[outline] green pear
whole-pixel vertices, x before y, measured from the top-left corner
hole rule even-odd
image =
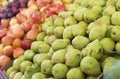
[[[86,10],[84,13],[84,18],[85,22],[91,22],[95,21],[98,17],[98,13],[95,12],[95,10],[89,9],[90,10]]]
[[[114,50],[115,46],[115,42],[110,38],[104,38],[99,42],[101,43],[104,50],[104,53],[108,53],[108,54],[112,52]]]
[[[103,0],[90,0],[89,3],[88,3],[90,7],[97,6],[104,6],[105,5],[105,1]]]
[[[74,48],[79,49],[81,49],[87,46],[90,41],[87,37],[81,36],[76,36],[72,41],[72,46],[73,44]]]
[[[56,50],[58,51],[54,52],[51,59],[52,63],[64,63],[65,62],[65,58],[66,50],[64,49],[59,49],[61,50]]]
[[[52,43],[58,38],[54,35],[52,35],[48,37],[48,42],[51,46],[52,44]]]
[[[64,24],[65,26],[69,26],[72,25],[77,24],[77,22],[74,17],[70,16],[66,18],[65,17]]]
[[[99,18],[95,21],[96,23],[101,25],[104,24],[110,25],[110,16],[105,15]]]
[[[85,79],[85,75],[84,74],[81,70],[80,68],[72,68],[68,71],[67,75],[67,79]]]
[[[24,56],[20,56],[19,58],[14,60],[13,63],[13,67],[17,70],[21,69],[20,68],[21,63],[25,60],[25,57]]]
[[[32,75],[40,71],[40,67],[37,65],[35,64],[30,67],[27,67],[25,71],[22,79],[31,79]]]
[[[63,34],[63,39],[70,39],[70,41],[73,37],[72,28],[76,25],[72,26],[74,25],[70,26],[69,26],[64,29]]]
[[[49,59],[48,55],[46,54],[36,54],[33,59],[33,62],[36,64],[41,65],[41,63],[45,60]]]
[[[107,25],[102,25],[98,27],[94,27],[90,32],[89,34],[89,38],[92,42],[93,41],[97,39],[101,40],[102,39],[105,37],[107,29]]]
[[[61,79],[65,78],[68,71],[68,67],[64,64],[58,63],[59,64],[55,64],[52,69],[52,74],[55,78],[60,79]]]
[[[24,56],[26,60],[32,60],[35,54],[35,52],[33,50],[29,49],[24,52]]]
[[[73,4],[74,3],[80,5],[82,0],[74,0]]]
[[[72,32],[74,36],[82,35],[85,36],[86,35],[87,23],[83,21],[81,21],[81,22],[77,24],[72,28]]]
[[[57,15],[65,19],[66,18],[67,18],[73,15],[74,12],[68,11],[63,11],[61,12]]]
[[[36,52],[39,52],[39,49],[42,44],[47,44],[45,42],[41,41],[34,41],[33,43],[32,41],[31,48],[32,50]]]
[[[21,79],[23,75],[23,73],[21,72],[17,72],[14,77],[13,79]]]
[[[67,5],[66,6],[66,10],[69,11],[73,11],[73,12],[80,6],[77,4],[72,3]]]
[[[12,66],[8,68],[6,72],[6,76],[9,76],[11,72],[15,71],[16,69]]]
[[[81,6],[88,7],[88,4],[90,0],[82,0],[81,2]]]
[[[45,43],[49,44],[49,38],[48,40],[49,36],[45,36],[44,41]],[[51,34],[51,36],[52,36],[52,35]]]
[[[94,76],[87,76],[86,79],[96,79],[96,77]]]
[[[32,79],[41,79],[46,78],[46,75],[40,72],[36,72],[38,73],[33,74],[31,78]]]
[[[17,72],[18,71],[13,71],[9,74],[8,79],[14,79],[14,77]]]
[[[52,48],[52,46],[47,54],[49,59],[51,59],[52,56],[54,52]]]
[[[87,27],[87,34],[89,34],[91,30],[95,27],[99,26],[99,24],[95,22],[91,22]]]
[[[115,49],[119,55],[120,53],[120,42],[118,41],[115,46]]]
[[[50,46],[48,44],[44,44],[40,46],[39,49],[39,53],[48,53],[50,49]]]
[[[42,27],[42,31],[45,32],[46,32],[47,28],[54,25],[53,19],[51,19],[49,20],[44,23],[43,23]]]
[[[98,76],[101,72],[100,66],[98,62],[95,58],[90,56],[87,56],[85,57],[81,60],[80,67],[82,71],[83,72],[88,75]]]
[[[74,45],[68,45],[66,49],[68,51],[75,49],[73,46]]]
[[[84,7],[80,8],[79,8],[75,10],[74,14],[74,18],[78,21],[82,21],[83,19],[84,12],[88,9]]]
[[[113,13],[111,17],[111,21],[113,25],[120,25],[120,12],[118,11],[114,13]]]
[[[115,6],[108,6],[104,9],[103,14],[104,15],[106,15],[111,16],[114,12],[115,14],[116,10]]]
[[[97,40],[99,39],[95,40],[87,45],[85,49],[83,50],[83,54],[86,56],[91,56],[97,59],[100,59],[102,57],[103,53],[103,48],[99,40]]]
[[[54,25],[57,26],[63,26],[64,24],[64,19],[60,17],[59,17],[54,21]]]
[[[82,58],[82,54],[81,54],[80,50],[76,49],[71,49],[73,50],[70,50],[66,53],[65,58],[65,64],[70,67],[73,68],[71,67],[75,67],[79,66],[79,64]]]
[[[116,4],[116,8],[119,12],[120,10],[120,0],[117,0]]]
[[[111,34],[111,38],[115,41],[119,41],[120,39],[120,31],[119,33],[120,29],[120,26],[114,26],[112,29]]]
[[[66,48],[70,42],[70,40],[66,39],[59,39],[55,40],[52,44],[52,48],[55,52],[57,50]]]
[[[46,35],[46,33],[45,32],[41,32],[37,35],[36,40],[39,41],[43,41]]]
[[[48,75],[52,74],[52,69],[53,65],[51,61],[52,60],[44,60],[41,64],[41,72]]]
[[[27,67],[31,67],[33,63],[30,61],[26,60],[22,62],[20,66],[20,71],[23,72],[25,71]]]
[[[116,0],[107,0],[106,2],[106,6],[115,6],[116,2],[118,1]]]
[[[55,26],[51,26],[47,28],[46,32],[48,36],[55,34],[54,33]]]
[[[100,6],[93,6],[92,9],[93,10],[98,14],[100,14],[102,12],[103,8]]]
[[[64,27],[62,26],[58,26],[60,27],[56,27],[54,30],[54,35],[58,38],[62,38],[63,36]]]
[[[111,33],[112,29],[114,26],[113,25],[109,25],[107,29],[106,36],[107,37],[111,38]]]

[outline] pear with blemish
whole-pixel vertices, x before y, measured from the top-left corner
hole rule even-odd
[[[111,31],[111,38],[115,41],[119,41],[120,39],[120,31],[119,33],[120,29],[120,26],[114,26]]]
[[[97,39],[87,45],[85,49],[83,51],[84,56],[91,56],[99,60],[102,56],[103,54],[103,48],[99,40]]]
[[[71,49],[73,50],[70,50],[66,53],[65,58],[65,64],[70,67],[73,68],[71,67],[75,67],[79,66],[79,64],[82,58],[82,54],[81,54],[80,50],[76,49]]]
[[[100,66],[98,61],[93,57],[89,56],[84,57],[81,61],[80,66],[80,67],[82,71],[83,72],[88,75],[98,76],[101,72]]]

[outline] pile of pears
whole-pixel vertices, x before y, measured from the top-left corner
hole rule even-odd
[[[103,74],[103,78],[100,79],[119,79],[120,77],[120,0],[75,0],[71,3],[66,5],[66,10],[61,12],[57,15],[47,18],[45,22],[42,26],[42,32],[37,35],[36,41],[32,42],[31,47],[31,49],[25,51],[24,55],[14,60],[12,67],[10,67],[7,71],[7,75],[9,79],[96,79],[100,76],[99,75]]]

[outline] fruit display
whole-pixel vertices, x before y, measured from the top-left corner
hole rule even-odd
[[[15,1],[17,0],[14,0],[10,2],[7,2],[6,6],[0,10],[0,22],[2,18],[3,19],[9,19],[15,16],[16,16],[17,13],[23,8],[27,8],[27,4],[29,0],[21,0]],[[5,1],[4,0],[4,2],[5,2]]]
[[[16,57],[19,53],[18,52],[25,52],[23,53],[13,61],[13,65],[6,71],[6,74],[9,79],[119,79],[120,58],[119,54],[120,50],[119,42],[120,38],[120,19],[119,4],[120,0],[63,0],[63,2],[60,0],[55,0],[51,2],[51,0],[42,0],[52,4],[59,5],[61,5],[56,8],[50,5],[48,5],[38,0],[37,1],[31,0],[28,4],[28,9],[22,10],[18,16],[15,17],[19,18],[22,14],[27,16],[26,17],[33,20],[29,22],[29,23],[33,22],[32,26],[35,26],[29,29],[35,28],[36,29],[37,26],[41,25],[41,29],[39,31],[33,30],[28,30],[29,27],[24,28],[24,32],[18,33],[16,32],[20,31],[19,26],[17,25],[15,26],[11,21],[11,25],[13,30],[14,37],[19,38],[32,40],[31,44],[29,48],[23,51],[17,51],[21,48],[17,48],[19,49],[13,51],[16,51]],[[4,38],[1,42],[8,46],[5,48],[7,53],[7,49],[10,49],[9,52],[13,50],[10,45],[13,43],[6,41],[3,40],[5,39],[9,38],[10,41],[14,41],[12,37],[5,36]],[[24,25],[23,23],[27,21],[23,18],[18,20],[21,27],[25,26]],[[44,15],[44,23],[42,20],[40,16],[39,17],[40,13]],[[36,5],[36,2],[40,4]],[[38,8],[40,8],[40,11],[38,11]],[[17,38],[16,41],[20,41]],[[1,44],[1,48],[3,47]]]
[[[12,19],[1,19],[0,34],[0,62],[0,66],[4,66],[10,61],[6,60],[6,64],[3,60],[2,62],[2,55],[5,55],[11,59],[17,58],[22,55],[23,55],[24,51],[30,48],[32,42],[36,40],[36,38],[40,39],[41,38],[36,36],[41,32],[42,28],[42,24],[45,20],[45,17],[49,17],[53,15],[55,15],[64,10],[65,10],[65,6],[61,0],[54,1],[50,0],[49,1],[45,1],[37,0],[39,1],[31,0],[29,1],[27,0],[19,0],[18,3],[20,2],[22,6],[22,2],[25,3],[26,1],[27,5],[28,8],[21,7],[20,13],[19,11],[16,16],[11,18]],[[15,0],[10,4],[9,2],[8,7],[10,7],[14,2],[16,5],[15,1],[17,0]],[[27,1],[29,2],[27,4]],[[26,4],[24,5],[25,7],[26,5]],[[12,7],[14,7],[13,5]],[[56,2],[58,3],[55,3]],[[5,64],[2,64],[3,63]]]

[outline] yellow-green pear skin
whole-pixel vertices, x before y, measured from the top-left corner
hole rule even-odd
[[[80,49],[80,50],[86,47],[90,41],[89,38],[87,38],[83,36],[76,36],[72,41],[72,45],[75,47],[73,48]]]
[[[67,76],[66,74],[67,79],[85,79],[85,75],[84,74],[79,67],[75,67],[77,68],[72,68],[67,72]]]
[[[98,39],[90,43],[86,46],[82,52],[83,55],[86,56],[91,56],[99,60],[103,55],[103,48],[99,40]]]
[[[70,40],[68,39],[59,39],[55,40],[52,44],[52,49],[55,51],[61,49],[63,49],[67,47],[68,44],[69,46]]]
[[[83,21],[81,21],[81,22],[77,24],[74,26],[73,26],[72,30],[73,36],[83,35],[84,37],[86,35],[87,23]]]
[[[95,58],[90,56],[87,56],[85,57],[81,60],[80,67],[82,71],[83,72],[88,75],[98,76],[101,72],[100,66],[98,62]]]
[[[71,49],[73,50],[70,50],[66,53],[65,58],[65,64],[70,67],[73,68],[71,67],[75,67],[79,66],[79,64],[82,58],[82,54],[81,54],[80,50],[76,49]]]
[[[102,26],[95,27],[90,31],[89,35],[89,39],[92,41],[96,40],[97,39],[101,40],[102,39],[106,36],[107,26],[106,25],[102,25]]]

